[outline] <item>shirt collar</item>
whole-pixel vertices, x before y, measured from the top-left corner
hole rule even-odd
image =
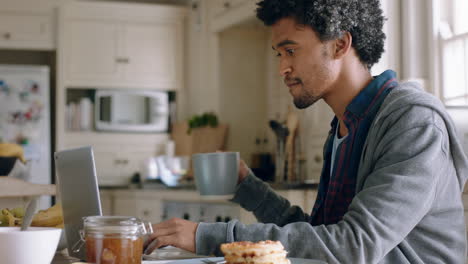
[[[350,120],[350,113],[358,117],[364,117],[368,112],[375,102],[385,89],[389,87],[396,82],[396,73],[391,70],[385,70],[381,75],[375,76],[373,80],[355,97],[347,107],[345,113],[345,120]]]
[[[397,82],[396,77],[396,73],[391,70],[387,70],[377,76],[374,76],[374,78],[351,102],[346,108],[344,115],[344,121],[348,129],[350,129],[350,123],[356,119],[351,116],[353,115],[357,117],[363,117],[367,114],[369,109],[372,107],[374,102],[385,89],[389,87],[393,84]],[[336,115],[331,122],[332,131],[334,131],[337,125],[338,121]]]

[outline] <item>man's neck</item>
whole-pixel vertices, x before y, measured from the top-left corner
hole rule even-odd
[[[372,80],[372,76],[368,70],[364,68],[361,64],[356,65],[351,65],[347,67],[343,67],[341,72],[338,77],[335,86],[327,94],[324,98],[325,102],[331,107],[340,122],[340,131],[339,135],[343,136],[347,135],[347,130],[346,126],[343,121],[344,113],[347,107],[351,102]]]

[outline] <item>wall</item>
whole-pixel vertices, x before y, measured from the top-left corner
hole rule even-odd
[[[209,78],[213,73],[212,66],[210,60],[213,55],[213,49],[209,46],[214,44],[210,41],[214,37],[208,32],[207,13],[207,9],[206,2],[198,1],[196,5],[191,5],[189,9],[187,28],[187,54],[186,58],[188,67],[186,76],[187,98],[191,98],[186,101],[188,115],[199,114],[206,111],[218,111],[219,100],[217,100],[218,96],[218,90],[209,85]]]
[[[228,150],[240,151],[242,158],[250,164],[251,154],[256,151],[255,139],[262,136],[268,128],[266,112],[267,108],[266,105],[265,66],[266,62],[265,58],[267,51],[264,44],[267,40],[267,32],[263,26],[239,25],[219,33],[220,61],[220,109],[219,116],[221,121],[229,124]]]

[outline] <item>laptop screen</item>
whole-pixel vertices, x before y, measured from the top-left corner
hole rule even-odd
[[[70,256],[85,260],[86,256],[85,247],[81,247],[78,252],[73,248],[81,239],[80,232],[83,228],[83,217],[97,215],[102,215],[100,199],[95,166],[93,152],[91,147],[84,147],[80,148],[72,149],[56,152],[54,156],[57,179],[57,195],[62,204],[64,220],[64,231],[66,236],[68,252]]]

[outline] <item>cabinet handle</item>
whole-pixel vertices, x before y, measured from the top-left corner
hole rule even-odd
[[[116,164],[120,164],[121,162],[122,161],[118,159],[113,162]]]
[[[3,37],[8,40],[9,39],[11,38],[11,33],[8,32],[4,34]]]
[[[129,58],[119,57],[117,59],[116,57],[116,62],[119,63],[125,63],[125,64],[129,63],[130,59],[129,61]]]
[[[122,160],[121,159],[122,164],[127,164],[130,162],[126,159]]]
[[[322,162],[322,157],[320,155],[316,155],[314,158],[314,160],[317,164],[318,163]]]
[[[224,4],[224,8],[230,8],[231,4],[230,2],[226,1]]]
[[[149,216],[150,212],[148,210],[144,210],[143,213],[143,214],[145,217]]]

